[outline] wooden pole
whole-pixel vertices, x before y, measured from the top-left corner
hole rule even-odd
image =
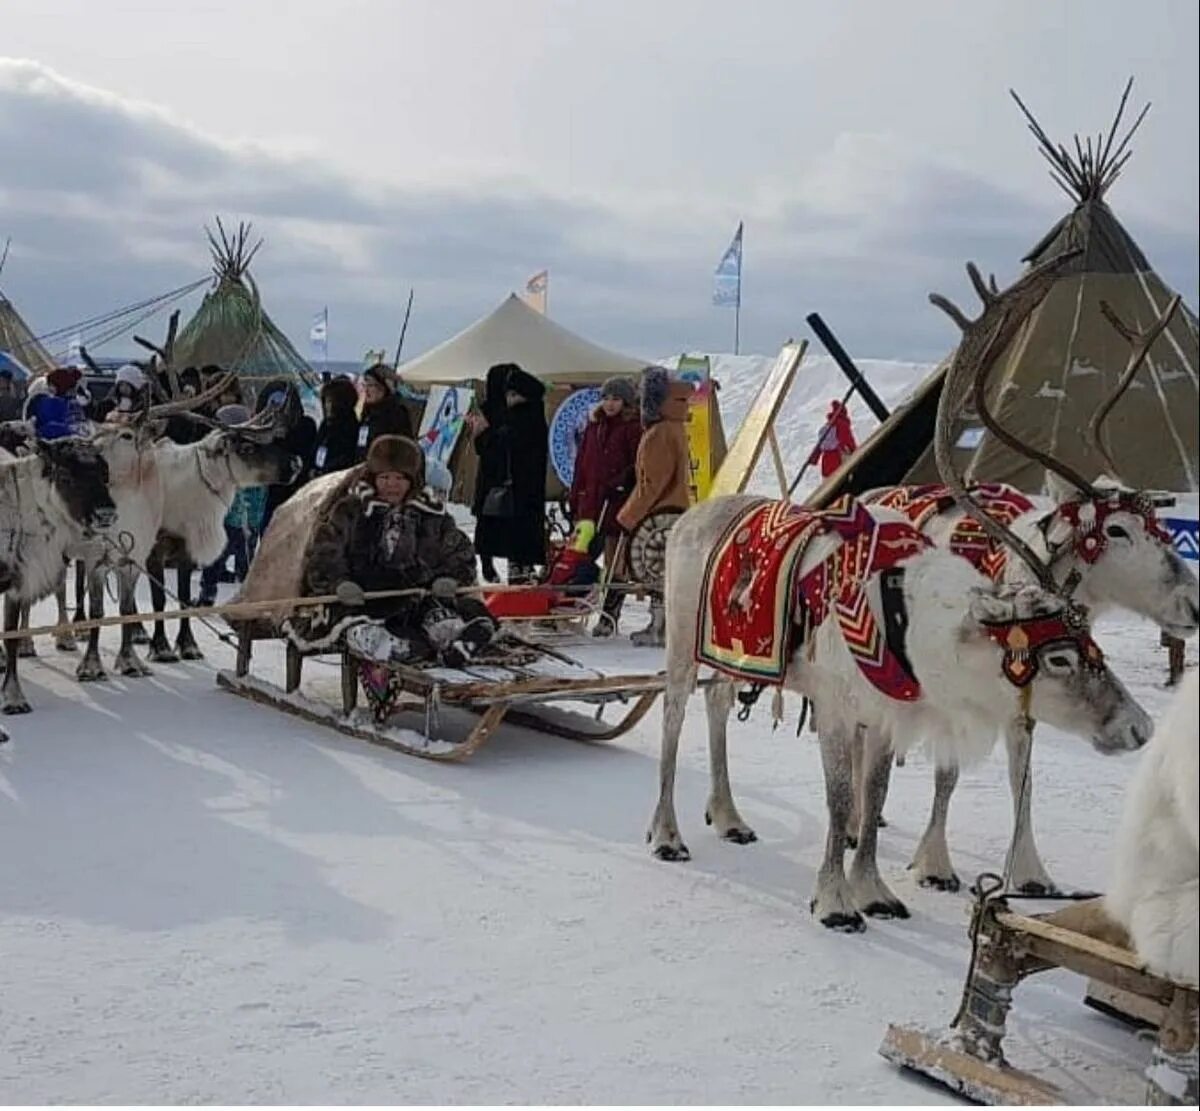
[[[295,610],[342,603],[337,594],[296,598],[227,603],[222,605],[87,619],[77,622],[0,632],[0,642],[43,636],[80,633],[95,629],[142,622],[214,617],[244,617],[265,613],[287,614]],[[576,594],[590,591],[593,587],[548,586],[544,584],[484,584],[458,588],[455,594],[501,594],[548,590],[558,594]],[[395,590],[364,592],[365,600],[370,601],[430,594],[426,588],[408,588]],[[609,589],[629,589],[612,585]]]

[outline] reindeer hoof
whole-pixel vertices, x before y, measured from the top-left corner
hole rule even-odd
[[[203,653],[197,645],[193,643],[191,644],[176,645],[179,658],[185,661],[199,661],[205,658]]]
[[[918,885],[924,888],[953,893],[959,891],[961,887],[961,881],[954,873],[947,877],[933,875],[921,877],[918,881]]]
[[[34,644],[31,639],[23,639],[18,644],[18,658],[37,658],[37,652]]]
[[[723,839],[730,842],[743,845],[755,842],[758,840],[756,833],[747,827],[735,827],[723,833]]]
[[[673,845],[664,844],[656,847],[653,851],[655,857],[660,860],[668,862],[686,862],[691,860],[690,852],[684,844]]]
[[[179,662],[179,656],[169,644],[152,644],[148,656],[150,662],[165,663],[175,663]]]
[[[85,659],[76,670],[76,677],[79,682],[96,682],[108,680],[108,676],[100,662]]]
[[[6,715],[19,715],[31,713],[31,708],[28,702],[23,699],[5,702],[1,711]]]
[[[821,919],[821,924],[826,928],[834,931],[846,933],[856,933],[865,931],[866,925],[864,918],[856,912],[832,912]]]
[[[863,909],[863,913],[869,917],[885,919],[906,919],[910,917],[910,913],[905,905],[898,900],[878,900],[870,903]]]
[[[136,624],[132,626],[131,643],[136,645],[143,646],[150,644],[150,637],[143,625]]]
[[[147,677],[153,673],[140,659],[135,658],[117,659],[115,666],[118,672],[122,677],[135,678]]]
[[[76,640],[72,637],[61,637],[56,640],[55,645],[56,651],[63,653],[74,653],[79,649]]]

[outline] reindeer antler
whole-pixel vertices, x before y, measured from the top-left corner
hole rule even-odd
[[[930,294],[930,301],[948,313],[964,331],[981,322],[989,310],[1010,295],[1023,297],[1027,290],[1018,290],[1022,282],[1036,277],[1037,281],[1026,289],[1041,290],[1021,313],[1020,320],[1025,318],[1048,291],[1049,283],[1042,280],[1048,272],[1056,274],[1064,262],[1082,252],[1076,249],[1061,254],[1032,269],[1003,294],[996,291],[994,277],[990,289],[984,286],[978,269],[968,263],[968,273],[984,305],[984,312],[973,322],[946,298],[936,294]],[[974,381],[973,398],[982,423],[998,440],[1015,452],[1056,473],[1087,496],[1097,496],[1096,490],[1083,476],[1059,459],[1025,442],[1003,427],[988,406],[982,385],[990,374],[991,364],[979,363],[979,370]]]
[[[1111,411],[1130,386],[1147,357],[1153,344],[1166,328],[1181,302],[1181,296],[1177,294],[1172,297],[1166,308],[1145,332],[1138,331],[1127,326],[1108,302],[1101,299],[1100,306],[1101,312],[1113,327],[1130,345],[1131,349],[1127,364],[1110,395],[1098,406],[1085,433],[1086,442],[1101,455],[1114,478],[1121,478],[1109,448],[1103,426]]]
[[[1027,543],[992,516],[973,497],[954,468],[951,457],[950,424],[954,401],[963,391],[963,381],[970,381],[974,388],[974,401],[986,426],[1006,444],[1013,440],[993,419],[982,396],[988,372],[1017,329],[1044,298],[1064,264],[1080,252],[1073,249],[1033,267],[1007,289],[999,291],[985,284],[976,266],[968,264],[967,271],[984,307],[978,318],[970,319],[947,298],[931,293],[930,300],[957,322],[964,333],[946,375],[936,420],[934,442],[935,461],[942,480],[963,509],[971,514],[992,538],[1014,551],[1028,566],[1044,589],[1056,592],[1057,586],[1050,568]]]
[[[206,390],[190,398],[181,398],[147,408],[144,412],[144,419],[156,419],[178,413],[190,412],[217,398],[237,377],[233,372],[227,372]]]

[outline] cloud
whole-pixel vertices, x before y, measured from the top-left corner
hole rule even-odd
[[[0,209],[15,244],[5,285],[36,328],[44,331],[180,285],[206,272],[203,226],[215,216],[250,219],[267,242],[254,268],[270,312],[300,346],[314,310],[330,305],[332,354],[356,359],[367,346],[390,345],[409,286],[417,289],[410,350],[416,352],[467,325],[543,265],[552,270],[551,305],[557,319],[599,343],[649,357],[685,350],[728,348],[733,325],[728,311],[710,307],[711,271],[738,218],[748,222],[742,347],[767,352],[804,330],[803,315],[818,309],[855,354],[915,359],[934,359],[954,340],[945,323],[925,302],[930,289],[961,294],[966,259],[1011,278],[1022,255],[1062,212],[1050,194],[1038,205],[961,167],[936,164],[889,136],[845,133],[792,178],[761,182],[739,214],[715,209],[690,194],[682,173],[675,191],[629,199],[555,194],[522,180],[465,179],[456,187],[384,186],[315,159],[208,135],[164,110],[76,83],[35,62],[0,59]],[[1131,229],[1168,280],[1194,300],[1197,283],[1196,236],[1140,227]]]

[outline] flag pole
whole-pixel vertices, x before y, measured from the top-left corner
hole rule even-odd
[[[738,258],[737,297],[735,308],[735,322],[734,355],[740,354],[740,314],[742,294],[742,272],[744,257],[744,225],[740,220],[738,230],[739,245]]]

